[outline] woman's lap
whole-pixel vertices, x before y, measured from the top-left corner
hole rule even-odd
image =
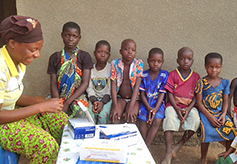
[[[20,120],[21,121],[5,124],[0,126],[0,131],[1,135],[0,138],[0,142],[3,148],[19,154],[24,154],[29,160],[30,158],[32,163],[45,163],[43,162],[51,163],[55,163],[56,161],[59,148],[59,145],[54,136],[58,137],[57,140],[60,140],[63,128],[66,123],[67,125],[67,116],[61,114],[52,114],[51,116],[48,114],[35,115],[28,118]],[[49,134],[52,132],[53,135]]]

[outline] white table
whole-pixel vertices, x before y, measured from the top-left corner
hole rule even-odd
[[[73,140],[68,130],[68,126],[65,126],[63,133],[62,140],[59,153],[58,155],[57,164],[76,164],[80,155],[80,146],[84,140],[85,139],[81,139]],[[148,149],[136,125],[134,124],[127,124],[137,130],[138,134],[138,140],[137,144],[128,147],[128,159],[126,163],[127,164],[155,164],[155,162]],[[96,131],[95,138],[98,138],[99,134],[99,125],[96,125]],[[111,124],[107,124],[104,126],[118,126],[117,124],[115,125]],[[97,164],[102,162],[90,162],[92,163],[96,163]],[[119,125],[123,126],[123,123]]]

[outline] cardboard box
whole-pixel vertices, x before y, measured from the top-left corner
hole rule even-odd
[[[130,124],[119,124],[117,125],[113,125],[113,127],[112,127],[108,125],[99,126],[100,131],[100,135],[99,138],[102,139],[108,139],[112,140],[121,141],[121,145],[122,144],[125,146],[129,146],[137,144],[138,140],[138,133],[136,127],[136,125]]]
[[[68,125],[70,134],[71,134],[73,139],[78,139],[93,138],[95,135],[95,131],[96,127],[95,127],[94,123],[90,122],[87,118],[71,118],[73,119],[69,119],[69,123]]]
[[[105,162],[116,163],[125,163],[127,158],[127,151],[126,147],[118,142],[113,140],[109,140],[93,139],[88,139],[83,142],[80,148],[80,160],[89,161]]]

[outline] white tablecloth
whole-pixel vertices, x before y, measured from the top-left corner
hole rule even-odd
[[[68,130],[68,126],[67,125],[64,129],[59,153],[58,155],[57,164],[76,164],[79,158],[80,154],[80,146],[84,140],[85,139],[81,139],[73,140]],[[130,126],[138,131],[138,140],[137,144],[128,147],[128,158],[126,164],[155,164],[155,162],[148,149],[136,125],[134,124],[128,124],[126,125]],[[99,125],[96,125],[96,131],[95,138],[99,138]],[[115,125],[111,124],[107,124],[103,126],[118,126],[117,124]],[[122,126],[125,124],[119,124]],[[96,163],[102,163],[100,162],[96,162]]]

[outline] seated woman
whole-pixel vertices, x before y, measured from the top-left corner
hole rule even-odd
[[[14,15],[7,18],[2,21],[0,27],[0,34],[6,44],[0,50],[0,135],[0,143],[3,148],[19,154],[24,154],[29,159],[31,163],[56,163],[57,156],[62,133],[64,127],[68,122],[68,117],[62,110],[63,105],[62,100],[57,98],[48,100],[42,98],[26,96],[23,92],[23,85],[22,80],[24,76],[26,66],[30,64],[34,59],[40,57],[40,53],[43,43],[43,37],[40,23],[35,18]],[[22,108],[16,110],[15,105],[21,106]]]

